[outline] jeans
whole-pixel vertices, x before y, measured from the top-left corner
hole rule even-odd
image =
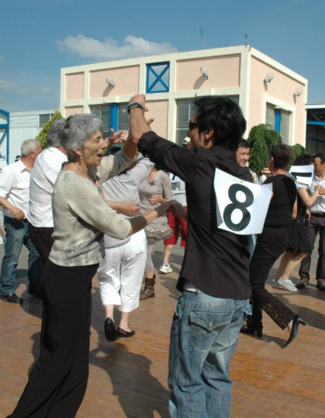
[[[29,249],[28,267],[28,276],[29,284],[28,291],[31,293],[38,293],[38,289],[43,263],[41,258],[29,236],[28,229],[28,224],[27,220],[21,221],[4,216],[4,225],[6,232],[6,239],[4,249],[5,254],[2,261],[0,280],[0,290],[3,295],[13,294],[15,291],[15,283],[18,260],[23,244]]]
[[[168,382],[171,393],[169,404],[170,417],[197,418],[217,417],[225,418],[230,416],[231,393],[232,382],[229,377],[229,364],[233,353],[237,344],[239,332],[247,316],[252,311],[248,300],[224,299],[210,296],[198,290],[194,292],[184,291],[176,305],[171,331],[171,335],[169,359],[169,373]]]

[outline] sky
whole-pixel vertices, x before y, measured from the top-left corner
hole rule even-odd
[[[325,104],[325,57],[323,43],[325,36],[325,0],[172,0],[157,1],[141,0],[2,0],[0,34],[0,109],[10,112],[57,109],[60,103],[60,69],[64,67],[153,55],[241,45],[248,44],[308,79],[308,104]]]

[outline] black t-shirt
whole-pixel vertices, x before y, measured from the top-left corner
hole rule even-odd
[[[238,167],[235,151],[231,151],[219,146],[214,146],[209,149],[199,146],[194,149],[184,149],[169,141],[158,137],[154,132],[148,132],[141,137],[139,144],[139,151],[145,156],[167,171],[175,174],[186,183],[186,192],[188,211],[188,232],[186,249],[177,288],[182,291],[185,278],[196,287],[209,295],[222,298],[245,299],[250,298],[251,292],[249,283],[248,264],[247,237],[234,234],[217,228],[216,223],[216,200],[213,183],[216,167],[241,179],[251,181],[252,177],[247,168]]]
[[[265,222],[264,227],[279,227],[289,226],[292,220],[292,214],[293,208],[297,193],[296,187],[294,181],[290,178],[285,175],[281,175],[270,176],[263,184],[267,184],[272,183],[273,187],[273,194],[267,214]]]

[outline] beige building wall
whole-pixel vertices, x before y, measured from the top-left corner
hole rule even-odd
[[[131,96],[137,93],[145,93],[149,110],[148,117],[155,119],[151,127],[160,135],[168,137],[171,141],[176,141],[177,119],[177,100],[188,99],[206,95],[226,95],[237,97],[247,121],[246,138],[252,126],[266,122],[266,107],[270,104],[289,113],[290,126],[288,143],[291,145],[297,142],[305,145],[306,119],[305,103],[306,105],[308,84],[306,79],[247,44],[243,46],[185,52],[86,65],[61,69],[61,88],[60,111],[66,117],[74,113],[90,112],[91,106],[98,105],[128,103]],[[147,65],[169,62],[169,92],[146,93]],[[274,73],[274,78],[270,83],[264,84],[265,75],[270,72]],[[200,71],[201,67],[207,67],[208,79],[204,78]],[[298,86],[302,89],[302,94],[298,97],[293,96]],[[107,84],[107,78],[113,79],[114,87]]]

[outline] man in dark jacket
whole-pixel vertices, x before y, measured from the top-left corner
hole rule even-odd
[[[130,123],[130,135],[135,139],[139,139],[139,151],[161,167],[181,178],[186,184],[188,234],[187,245],[177,288],[183,292],[177,303],[171,331],[169,366],[169,386],[171,390],[170,413],[172,417],[226,417],[230,416],[231,390],[231,381],[229,377],[229,363],[237,343],[239,331],[250,309],[249,300],[251,293],[249,284],[247,238],[218,228],[216,217],[216,198],[214,190],[214,177],[216,167],[243,180],[252,180],[248,168],[239,167],[236,161],[236,150],[246,128],[246,122],[238,105],[227,97],[213,96],[199,98],[194,101],[197,108],[190,121],[188,133],[193,149],[185,150],[173,143],[159,137],[151,131],[144,118],[145,100],[144,95],[135,95],[129,103]]]

